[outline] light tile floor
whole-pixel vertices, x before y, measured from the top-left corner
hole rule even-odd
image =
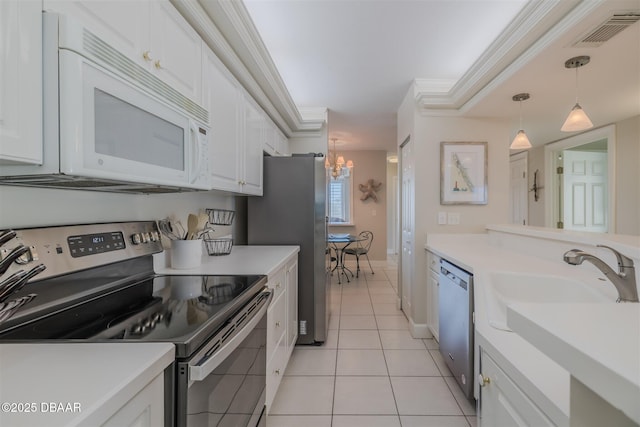
[[[267,419],[267,427],[476,427],[475,406],[465,399],[454,379],[441,358],[436,340],[430,339],[413,339],[409,333],[407,318],[396,307],[397,272],[395,264],[390,263],[385,267],[374,267],[374,275],[367,265],[361,270],[359,278],[338,285],[335,275],[332,280],[331,311],[328,339],[322,346],[296,346]]]

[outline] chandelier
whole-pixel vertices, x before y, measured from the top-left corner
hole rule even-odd
[[[348,176],[348,173],[354,165],[353,161],[349,160],[345,162],[344,156],[338,154],[335,147],[336,142],[337,138],[331,138],[331,141],[333,141],[333,151],[330,150],[326,159],[325,160],[325,168],[330,171],[331,175],[334,179],[338,179],[344,176]]]

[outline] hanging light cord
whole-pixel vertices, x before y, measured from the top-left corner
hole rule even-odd
[[[522,123],[522,98],[519,102],[520,118],[520,130],[524,129],[523,128]]]
[[[578,92],[579,88],[578,81],[578,68],[580,67],[576,67],[575,70],[576,75],[575,82],[575,94],[576,104],[578,104]]]

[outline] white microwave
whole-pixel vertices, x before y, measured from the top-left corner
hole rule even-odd
[[[66,16],[53,13],[43,13],[43,68],[44,162],[38,166],[1,166],[0,171],[1,179],[4,184],[141,193],[210,189],[208,134],[208,115],[207,111],[116,50],[79,23]]]

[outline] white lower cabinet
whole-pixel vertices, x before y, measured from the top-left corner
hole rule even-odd
[[[286,286],[287,308],[287,351],[290,356],[296,343],[298,335],[298,262],[296,257],[287,262],[285,269],[286,269],[286,274],[285,278]]]
[[[478,378],[480,387],[479,414],[479,426],[484,427],[507,426],[534,426],[538,427],[555,425],[498,365],[482,347],[480,353],[480,374]]]
[[[297,338],[298,311],[297,284],[297,254],[287,260],[284,266],[269,276],[268,287],[273,290],[274,296],[267,312],[267,348],[266,408],[268,414],[283,376]]]
[[[427,251],[427,262],[428,266],[427,275],[427,296],[428,300],[427,305],[427,327],[433,335],[439,342],[439,275],[440,257],[429,251]]]
[[[164,425],[164,374],[160,374],[130,400],[119,409],[105,422],[99,422],[87,424],[88,425],[99,425],[103,427],[152,427]]]

